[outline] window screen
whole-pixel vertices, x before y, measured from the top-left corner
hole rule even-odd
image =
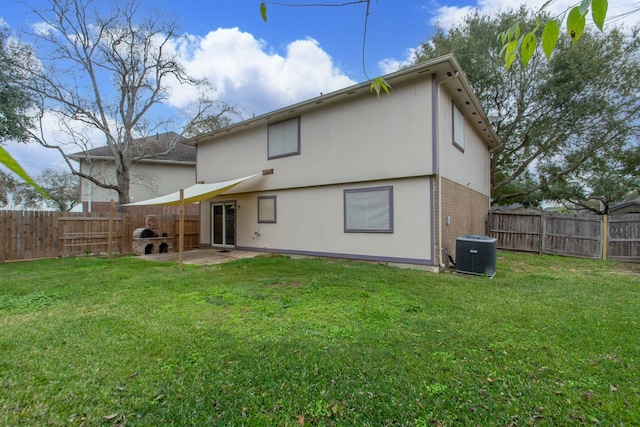
[[[258,199],[258,223],[277,223],[276,208],[276,196],[259,196]]]
[[[464,138],[464,117],[462,113],[456,105],[452,102],[452,109],[453,131],[453,144],[462,151],[464,152],[465,147]]]
[[[296,117],[288,120],[272,124],[268,126],[268,158],[270,159],[300,154],[300,135],[299,128],[300,118]]]
[[[349,190],[344,190],[344,218],[345,224],[344,228],[345,232],[378,232],[389,233],[393,232],[393,187],[390,186],[386,187],[380,187]]]

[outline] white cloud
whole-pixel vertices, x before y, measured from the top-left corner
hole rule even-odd
[[[35,34],[36,34],[40,36],[49,36],[53,33],[58,31],[53,26],[45,22],[37,22],[33,24],[32,23],[31,27]]]
[[[70,129],[61,125],[61,119],[54,113],[48,112],[43,115],[43,136],[48,144],[62,147],[65,153],[69,154],[87,149],[105,145],[104,135],[97,130],[81,122],[71,123],[71,129],[75,134],[75,138],[70,135]],[[44,147],[37,142],[21,143],[9,141],[4,147],[32,178],[40,174],[44,169],[51,168],[59,170],[68,170],[68,167],[61,154],[56,149]],[[76,162],[71,161],[73,165],[77,166]]]
[[[298,40],[290,43],[282,55],[270,48],[266,42],[236,28],[219,28],[202,37],[189,36],[182,39],[175,47],[182,58],[188,72],[195,77],[206,77],[216,89],[217,98],[227,103],[240,106],[247,118],[253,114],[257,115],[316,96],[355,84],[356,83],[335,66],[331,57],[322,49],[317,41],[312,39]],[[196,96],[195,90],[174,89],[169,101],[172,106],[183,107]]]
[[[382,74],[388,74],[399,70],[404,67],[412,65],[414,63],[414,59],[417,48],[411,48],[406,50],[404,59],[400,60],[393,58],[387,58],[382,60],[378,62],[378,67]]]
[[[241,108],[245,118],[261,114],[326,93],[352,85],[356,83],[337,67],[330,56],[321,47],[317,41],[312,39],[298,40],[289,43],[282,54],[275,51],[266,42],[236,28],[220,28],[202,37],[190,35],[185,36],[173,47],[183,61],[189,74],[197,78],[207,78],[216,89],[216,97],[220,100]],[[66,168],[56,150],[46,149],[36,143],[28,144],[11,143],[6,147],[31,175],[36,175],[47,167]],[[199,95],[194,88],[186,86],[180,86],[174,81],[169,102],[171,108],[186,109]],[[57,121],[48,115],[46,119],[47,138],[58,143],[63,143],[70,139],[60,132]],[[89,140],[103,146],[101,135],[95,135]],[[65,152],[81,151],[80,147],[67,146]]]
[[[61,156],[54,149],[47,149],[36,143],[31,143],[27,144],[10,142],[4,147],[9,153],[32,178],[40,174],[44,169],[51,168],[58,170],[65,170],[66,166]],[[8,169],[3,170],[8,171]]]
[[[436,15],[432,18],[430,23],[441,28],[448,29],[457,24],[463,22],[464,18],[478,8],[470,6],[465,6],[461,7],[455,6],[442,6],[437,9]]]

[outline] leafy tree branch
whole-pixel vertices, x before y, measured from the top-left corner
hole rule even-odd
[[[505,24],[517,21],[526,29],[533,29],[537,24],[536,18],[525,7],[493,16],[476,13],[467,16],[464,22],[447,31],[441,30],[419,50],[416,60],[428,59],[449,53],[456,55],[483,107],[493,119],[501,145],[492,151],[490,161],[491,188],[493,203],[539,203],[542,199],[561,200],[563,190],[569,191],[568,182],[581,183],[583,177],[595,175],[593,159],[611,157],[638,145],[640,130],[637,119],[640,115],[640,95],[635,84],[640,78],[640,42],[637,28],[629,32],[614,28],[603,32],[586,29],[581,39],[581,49],[574,49],[570,40],[560,40],[551,59],[538,49],[527,66],[515,62],[507,71],[502,58],[498,53],[500,42],[494,36]],[[612,176],[619,172],[616,168],[619,163],[610,163]],[[637,161],[631,174],[638,175],[639,165]],[[607,170],[601,167],[598,172],[601,176]],[[567,198],[576,194],[567,192]]]
[[[565,32],[573,43],[577,42],[586,31],[587,21],[587,15],[602,33],[608,12],[608,0],[583,0],[554,17],[548,17],[547,8],[558,0],[548,0],[539,10],[536,16],[536,25],[531,31],[523,30],[520,21],[516,21],[506,30],[499,33],[499,38],[502,44],[501,52],[504,56],[505,65],[508,70],[519,56],[525,67],[529,64],[537,47],[541,47],[548,60],[555,50],[560,39],[562,23],[566,26]],[[639,7],[627,13],[635,13],[640,11]]]

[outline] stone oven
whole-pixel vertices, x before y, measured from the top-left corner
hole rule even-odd
[[[167,236],[165,232],[162,236],[158,236],[153,230],[145,227],[135,229],[132,238],[132,243],[133,251],[138,255],[165,253],[173,252],[172,237]]]

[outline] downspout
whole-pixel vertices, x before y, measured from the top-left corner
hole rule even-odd
[[[439,244],[438,257],[439,267],[442,269],[447,268],[443,262],[442,224],[442,181],[440,165],[441,158],[440,153],[440,140],[439,117],[439,98],[440,85],[453,79],[458,78],[459,72],[455,70],[454,74],[447,77],[436,84],[436,93],[434,97],[435,101],[436,120],[434,125],[436,129],[436,138],[434,142],[437,147],[437,168],[436,168],[438,192],[438,246]]]

